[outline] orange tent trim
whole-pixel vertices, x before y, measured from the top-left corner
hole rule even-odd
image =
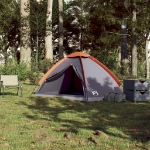
[[[56,67],[60,65],[58,64],[60,64],[65,60],[68,58],[63,58],[63,59],[56,63],[44,76],[40,79],[39,84],[40,85],[44,82],[47,76],[56,68],[58,68]]]
[[[69,55],[67,55],[68,59],[70,57],[90,57],[90,55],[82,52],[75,52]]]

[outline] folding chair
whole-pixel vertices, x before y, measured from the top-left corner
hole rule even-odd
[[[19,89],[20,91],[20,95],[22,98],[22,86],[18,81],[18,75],[0,75],[0,79],[1,83],[0,85],[2,96],[3,98],[5,94],[4,93],[5,88],[17,88],[17,96],[18,94]]]

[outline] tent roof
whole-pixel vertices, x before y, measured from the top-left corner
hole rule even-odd
[[[75,52],[73,53],[69,55],[68,55],[53,66],[40,80],[39,82],[40,86],[45,80],[48,75],[56,68],[63,62],[67,59],[69,58],[80,57],[86,57],[93,60],[95,62],[100,66],[111,75],[111,76],[116,82],[120,87],[121,83],[117,77],[103,64],[96,59],[90,55],[86,53],[80,52]]]
[[[86,53],[80,52],[75,52],[69,55],[67,55],[67,58],[74,57],[90,57],[90,55]]]

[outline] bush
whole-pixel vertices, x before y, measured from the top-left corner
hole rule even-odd
[[[110,52],[112,51],[102,50],[100,51],[91,51],[91,53],[90,54],[101,62],[105,65],[111,70],[118,70],[118,58],[117,60],[118,56],[118,53],[116,51]]]
[[[46,59],[39,61],[39,62],[38,66],[35,61],[32,61],[31,66],[31,71],[28,72],[28,77],[31,83],[34,84],[38,84],[39,81],[42,76],[53,66],[53,62],[52,61],[48,59]]]
[[[137,70],[138,68],[137,72],[138,70],[137,74],[138,72],[138,77],[141,78],[146,78],[146,61],[144,60],[139,61],[141,62],[138,62],[137,68],[138,66]]]
[[[18,63],[18,61],[14,59],[11,58],[10,57],[4,65],[0,65],[0,73],[4,75],[13,75],[17,74],[19,79],[19,80],[24,81],[25,81],[26,78],[28,73],[27,67],[25,63]]]
[[[49,59],[43,59],[45,60],[40,60],[39,63],[39,71],[45,74],[54,64],[54,62],[53,62]]]
[[[30,83],[37,85],[40,79],[44,74],[39,72],[40,71],[37,71],[33,72],[33,70],[29,72],[28,73],[28,77],[30,81]]]

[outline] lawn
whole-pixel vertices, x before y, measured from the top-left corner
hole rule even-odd
[[[34,97],[33,91],[35,87],[34,85],[24,84],[23,87],[23,97],[16,96],[15,93],[17,91],[10,89],[5,92],[8,92],[5,98],[0,97],[0,150],[150,150],[150,102],[141,102],[135,103],[127,101],[122,103],[118,103],[102,101],[85,103],[86,102],[73,101],[65,99],[59,98],[52,98]]]

